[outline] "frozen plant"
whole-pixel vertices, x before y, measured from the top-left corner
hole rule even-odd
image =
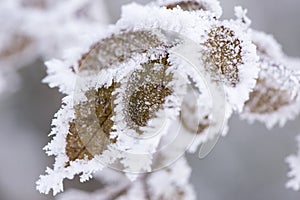
[[[121,19],[114,25],[97,35],[91,34],[88,40],[80,41],[79,48],[71,50],[61,59],[54,59],[46,62],[48,75],[44,80],[51,87],[58,87],[60,92],[66,95],[63,100],[61,109],[57,112],[52,123],[53,127],[51,133],[52,141],[44,148],[48,155],[55,156],[54,168],[46,168],[46,174],[41,176],[37,183],[37,188],[40,192],[48,194],[52,189],[54,196],[63,190],[63,179],[73,179],[75,175],[79,175],[80,181],[84,182],[95,176],[109,168],[124,172],[129,181],[119,173],[113,177],[117,176],[118,184],[109,182],[105,188],[90,194],[77,191],[70,191],[57,198],[66,199],[135,199],[155,200],[184,199],[195,199],[194,193],[189,181],[190,170],[184,158],[185,152],[195,152],[199,146],[213,143],[220,135],[225,136],[228,131],[228,121],[233,112],[250,122],[258,120],[264,123],[270,128],[277,124],[284,126],[286,121],[294,119],[299,112],[300,95],[299,91],[299,61],[286,56],[273,38],[250,28],[251,21],[246,15],[246,11],[239,7],[235,7],[236,19],[221,20],[222,8],[217,0],[162,0],[145,5],[130,4],[123,7]],[[296,170],[299,165],[291,164]]]

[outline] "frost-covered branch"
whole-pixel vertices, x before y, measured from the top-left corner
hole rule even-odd
[[[79,41],[78,48],[69,50],[63,59],[55,59],[47,62],[48,76],[43,80],[51,87],[58,87],[60,92],[66,95],[58,112],[52,122],[53,128],[50,134],[52,141],[44,148],[48,155],[56,156],[53,169],[48,168],[37,183],[37,190],[46,194],[53,190],[54,195],[63,191],[63,179],[73,179],[75,175],[79,175],[82,182],[90,179],[96,172],[110,168],[123,171],[132,183],[121,184],[120,187],[101,190],[92,194],[84,194],[80,192],[71,192],[63,195],[64,199],[75,198],[80,193],[83,199],[90,198],[133,199],[135,195],[142,199],[194,199],[193,193],[188,181],[190,170],[183,158],[174,165],[170,165],[187,151],[195,152],[199,146],[217,138],[221,135],[225,136],[228,131],[228,121],[233,113],[238,113],[244,119],[251,122],[258,120],[266,124],[270,128],[278,123],[283,126],[287,120],[293,120],[299,112],[299,67],[297,60],[287,57],[282,51],[279,44],[270,36],[250,28],[251,22],[242,8],[236,7],[236,19],[228,20],[220,20],[222,9],[216,0],[203,0],[187,1],[169,0],[153,2],[147,5],[130,4],[123,7],[121,19],[105,31],[99,33],[91,28],[85,40]],[[144,173],[161,170],[145,176]],[[158,182],[165,187],[157,187]],[[79,23],[75,28],[83,27]],[[166,192],[160,189],[167,188]]]

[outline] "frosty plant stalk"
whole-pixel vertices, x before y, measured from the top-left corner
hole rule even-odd
[[[284,125],[287,120],[294,119],[299,112],[299,69],[295,67],[299,62],[283,54],[279,46],[273,38],[250,28],[250,21],[246,15],[246,11],[239,7],[235,7],[236,19],[220,20],[222,10],[217,0],[165,0],[146,5],[132,4],[123,7],[121,19],[106,31],[82,43],[62,60],[55,59],[47,62],[48,74],[44,81],[52,87],[58,87],[60,91],[66,95],[63,100],[62,106],[53,119],[52,141],[44,148],[48,154],[56,157],[53,169],[47,168],[46,175],[41,175],[36,188],[43,193],[49,193],[52,188],[54,195],[63,190],[63,182],[65,178],[71,179],[78,174],[82,182],[89,180],[92,176],[103,177],[102,171],[108,171],[119,179],[116,189],[109,180],[105,191],[97,193],[99,199],[136,199],[136,194],[142,199],[196,199],[189,182],[190,170],[184,158],[186,152],[194,153],[199,147],[199,157],[204,158],[213,148],[220,136],[225,136],[228,131],[228,121],[233,112],[250,122],[258,119],[270,128],[276,124]],[[167,194],[156,186],[157,181],[169,189]],[[113,169],[123,172],[130,181],[123,177],[121,173],[113,172],[107,169]],[[288,185],[296,188],[300,181],[295,180]],[[65,199],[72,198],[72,192],[66,194]],[[296,158],[292,157],[287,160],[292,164]],[[300,173],[291,173],[298,179]],[[82,199],[89,198],[83,194]]]

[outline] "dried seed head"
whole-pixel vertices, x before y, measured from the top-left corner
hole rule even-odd
[[[79,69],[80,71],[84,70],[99,71],[106,68],[119,64],[126,61],[131,58],[133,54],[137,54],[144,53],[163,45],[163,43],[158,37],[158,36],[148,31],[129,31],[118,34],[112,36],[102,40],[93,46],[89,52],[85,54],[79,62]]]
[[[243,64],[242,55],[242,50],[241,41],[235,37],[235,32],[229,28],[223,26],[219,26],[211,29],[208,35],[208,39],[204,44],[206,48],[203,53],[205,57],[204,60],[206,65],[208,69],[213,75],[213,79],[220,81],[224,81],[228,84],[234,87],[239,83],[239,72],[238,65]]]
[[[70,124],[69,135],[68,133],[67,138],[66,153],[69,159],[68,166],[70,161],[73,161],[77,159],[83,159],[85,158],[92,159],[94,155],[99,155],[106,149],[108,144],[115,143],[117,138],[112,139],[109,134],[114,131],[112,127],[114,123],[111,119],[113,112],[113,97],[112,93],[118,84],[114,83],[109,87],[108,88],[104,87],[100,88],[97,90],[91,90],[86,93],[87,100],[75,106],[75,114],[76,118]]]

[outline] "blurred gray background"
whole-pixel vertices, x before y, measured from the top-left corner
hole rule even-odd
[[[234,116],[230,121],[230,132],[226,138],[222,138],[211,154],[203,160],[198,160],[197,155],[189,155],[188,158],[193,168],[192,181],[197,192],[199,200],[251,200],[255,199],[290,200],[300,200],[300,193],[285,188],[286,176],[288,167],[284,160],[289,154],[296,153],[296,146],[295,137],[300,131],[300,118],[287,124],[284,128],[276,128],[270,131],[260,124],[249,125]],[[28,199],[33,200],[54,199],[50,196],[40,195],[35,189],[35,182],[40,174],[44,173],[46,166],[52,166],[53,158],[47,157],[42,148],[48,141],[47,135],[50,131],[53,114],[59,109],[61,96],[56,89],[49,89],[47,85],[41,84],[41,80],[45,75],[45,68],[40,60],[19,71],[22,77],[22,86],[20,90],[12,95],[3,95],[0,100],[0,137],[0,200],[11,200]],[[271,0],[221,0],[221,4],[224,10],[224,18],[233,17],[233,9],[234,5],[240,5],[248,9],[248,15],[252,20],[252,27],[273,34],[282,45],[285,52],[292,56],[300,56],[300,11],[300,1],[296,0],[275,1]],[[105,2],[113,24],[119,17],[121,4],[132,2],[129,0],[112,0]],[[84,188],[90,190],[98,187],[92,182],[78,185],[76,181],[66,181],[66,187]],[[140,3],[149,2],[139,0]]]

